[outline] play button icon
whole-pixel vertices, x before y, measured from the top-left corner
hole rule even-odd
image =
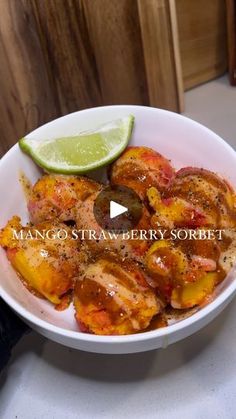
[[[100,192],[95,200],[93,210],[95,218],[100,227],[105,230],[127,231],[133,229],[138,223],[142,215],[143,209],[141,200],[134,190],[122,185],[112,185],[105,188]]]
[[[128,211],[128,208],[121,205],[114,201],[110,201],[110,218],[112,219]]]

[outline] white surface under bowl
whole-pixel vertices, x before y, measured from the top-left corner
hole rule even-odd
[[[153,148],[171,160],[174,167],[194,166],[201,167],[217,172],[228,180],[236,189],[236,154],[232,148],[219,137],[210,130],[191,120],[177,114],[158,109],[136,106],[111,106],[89,109],[71,114],[51,122],[37,129],[29,135],[35,138],[45,138],[74,135],[82,131],[96,127],[106,122],[132,113],[136,119],[131,145],[143,145]],[[32,295],[22,284],[8,262],[4,251],[0,248],[0,295],[31,327],[43,335],[55,341],[70,347],[92,352],[113,354],[139,352],[167,346],[172,343],[192,334],[204,326],[220,313],[233,297],[236,289],[236,283],[233,272],[225,279],[219,293],[212,302],[190,317],[168,327],[148,332],[124,336],[98,336],[81,333],[74,318],[73,307],[63,312],[57,312],[51,304]],[[31,160],[16,145],[0,160],[0,192],[1,198],[0,227],[4,226],[11,216],[17,214],[22,217],[23,222],[27,221],[27,211],[23,192],[19,180],[19,174],[22,170],[33,183],[42,173]]]

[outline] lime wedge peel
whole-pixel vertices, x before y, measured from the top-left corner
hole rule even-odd
[[[23,138],[19,140],[19,146],[24,152],[31,156],[34,161],[42,168],[49,172],[65,174],[82,174],[109,164],[117,158],[125,149],[131,137],[134,121],[134,116],[131,115],[109,122],[94,130],[84,132],[76,136],[72,136],[50,139],[42,139]]]

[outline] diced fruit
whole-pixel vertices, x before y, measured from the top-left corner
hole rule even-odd
[[[170,163],[167,159],[157,152],[147,147],[128,147],[118,160],[111,166],[110,175],[111,183],[128,186],[137,192],[141,199],[145,199],[147,189],[153,186],[159,189],[167,188],[173,179],[175,172]]]
[[[192,282],[176,288],[172,291],[171,298],[171,304],[173,308],[182,309],[190,308],[203,303],[205,299],[211,295],[214,289],[217,279],[217,272],[211,272],[207,273],[201,277],[195,282]]]

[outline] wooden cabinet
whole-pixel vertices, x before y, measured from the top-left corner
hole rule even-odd
[[[226,9],[224,0],[176,0],[177,15],[179,27],[179,36],[180,52],[182,64],[184,89],[186,90],[199,84],[215,78],[223,74],[227,68],[227,40],[226,17]]]

